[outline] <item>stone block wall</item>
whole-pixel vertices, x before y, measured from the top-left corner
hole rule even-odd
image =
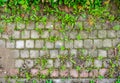
[[[118,67],[120,66],[120,57],[119,59],[120,54],[119,54],[117,46],[120,45],[120,30],[115,30],[112,28],[116,25],[120,25],[120,22],[115,22],[110,24],[104,23],[97,23],[93,26],[89,26],[85,21],[78,20],[72,30],[70,26],[66,26],[66,30],[62,31],[60,24],[61,23],[51,21],[47,21],[46,25],[41,24],[43,23],[37,22],[39,23],[31,22],[27,23],[23,22],[19,23],[7,23],[7,24],[2,21],[0,22],[0,26],[5,27],[5,31],[2,33],[0,33],[0,48],[5,48],[10,49],[12,53],[14,56],[15,61],[14,68],[20,68],[19,76],[24,77],[24,73],[28,71],[32,74],[33,77],[38,75],[39,73],[44,75],[49,78],[60,78],[64,77],[81,78],[95,78],[99,76],[109,77],[110,75],[108,74],[112,73],[113,77],[117,77],[120,73],[120,69]],[[77,23],[78,23],[82,24],[83,30],[80,30],[78,25]],[[119,66],[115,67],[112,68],[112,63],[119,65]],[[16,75],[16,72],[11,70],[10,74]],[[1,67],[3,63],[0,63]],[[1,60],[3,56],[1,56]],[[9,66],[9,63],[5,63],[8,64]]]

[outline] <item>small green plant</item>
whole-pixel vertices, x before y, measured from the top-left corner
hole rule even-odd
[[[29,80],[31,79],[31,77],[30,73],[26,72],[25,73],[26,79]]]
[[[34,79],[33,78],[32,83],[36,83],[38,82]]]
[[[99,55],[98,58],[100,60],[104,59],[103,58],[103,56]]]
[[[117,45],[118,51],[120,51],[120,44]]]
[[[114,15],[109,15],[109,18],[108,18],[112,23],[115,19]]]
[[[109,63],[111,67],[109,70],[109,76],[111,79],[114,75],[115,71],[116,72],[115,68],[119,65],[116,63],[115,65],[111,59],[109,62]]]
[[[78,23],[78,27],[81,32],[83,29],[82,23]]]
[[[39,72],[37,75],[37,78],[41,79],[45,79],[46,77],[46,75],[44,75]]]
[[[95,83],[95,81],[94,80],[90,80],[90,83]]]
[[[7,1],[8,0],[1,0],[0,2],[0,6],[4,6]]]
[[[87,17],[85,13],[83,13],[82,16],[84,18],[86,18]]]
[[[115,30],[120,30],[120,25],[116,25],[112,28]]]
[[[0,33],[3,33],[4,31],[4,29],[0,27]]]
[[[21,83],[21,81],[17,80],[16,79],[16,83]]]
[[[15,19],[14,18],[15,22],[22,22],[23,18],[19,16],[18,15]]]
[[[81,40],[81,35],[77,35],[77,40]]]
[[[39,72],[37,75],[37,78],[42,79],[46,79],[48,75],[48,71],[47,74],[44,74]]]
[[[68,59],[67,55],[58,55],[58,58],[62,61],[64,62],[65,60],[69,60]]]
[[[47,21],[47,18],[48,17],[44,16],[40,18],[42,19],[40,21],[45,25]]]
[[[63,64],[61,67],[61,70],[65,70],[66,68],[65,64],[64,66]]]
[[[45,83],[52,83],[54,82],[50,79],[45,81],[47,82]]]
[[[115,83],[120,83],[120,77],[119,75]]]
[[[63,46],[60,47],[61,50],[65,50],[65,47]]]
[[[46,58],[42,58],[41,61],[41,65],[43,69],[46,67],[47,63],[47,59]]]
[[[70,61],[74,64],[76,64],[75,60],[71,57],[70,56]]]
[[[69,40],[68,36],[65,35],[63,39],[63,41],[69,41]]]
[[[40,58],[37,58],[35,62],[35,64],[40,64]]]
[[[9,38],[10,42],[13,42],[14,39],[13,36],[10,36]]]
[[[79,71],[81,70],[81,67],[80,66],[76,66],[76,70]]]
[[[39,28],[35,28],[35,29],[40,35],[43,34],[43,30]]]
[[[102,79],[105,77],[100,75],[99,74],[98,79],[102,80]]]
[[[59,39],[58,38],[57,36],[50,36],[49,38],[50,42],[54,42]]]
[[[20,31],[21,30],[22,31],[20,27],[15,27],[15,29],[13,30]]]
[[[47,50],[47,47],[45,46],[43,46],[42,50]]]

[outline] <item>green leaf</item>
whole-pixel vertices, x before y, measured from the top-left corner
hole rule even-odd
[[[103,76],[101,76],[101,75],[97,77],[101,80],[105,77]]]
[[[41,75],[41,78],[44,79],[46,78],[46,75]]]
[[[82,17],[85,18],[86,18],[86,14],[82,14]]]
[[[83,28],[82,23],[78,23],[78,26],[81,31],[83,30]]]
[[[50,79],[51,80],[46,80],[46,83],[52,83],[54,82]]]
[[[95,81],[94,80],[90,80],[90,83],[95,83]]]
[[[31,77],[29,73],[27,72],[24,74],[26,75],[26,79],[29,80],[30,80]]]
[[[98,57],[99,60],[102,60],[103,58],[102,54],[101,56],[100,54]]]
[[[63,46],[62,45],[60,49],[62,50],[65,50],[65,47]]]
[[[22,6],[25,2],[26,1],[22,0],[18,2],[20,3],[18,4],[22,4]]]
[[[81,70],[81,67],[80,66],[76,66],[76,70],[79,71]]]
[[[37,83],[37,81],[35,79],[31,82],[33,83]]]
[[[4,31],[4,29],[2,28],[0,28],[0,33],[3,33]]]
[[[76,62],[72,59],[69,60],[74,64],[76,64]]]
[[[81,40],[81,36],[79,35],[77,35],[77,40]]]
[[[65,70],[66,68],[66,66],[64,64],[62,67],[61,65],[61,70]]]
[[[112,28],[115,30],[120,30],[120,25],[116,25]]]
[[[3,2],[7,2],[7,0],[2,0]],[[0,0],[0,2],[1,2],[1,1]]]

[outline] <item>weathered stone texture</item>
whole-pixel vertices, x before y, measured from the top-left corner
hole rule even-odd
[[[59,53],[61,55],[68,55],[68,53],[69,55],[68,50],[60,50]]]
[[[42,48],[44,45],[44,40],[35,40],[35,48]]]
[[[0,40],[0,47],[5,47],[5,40]]]
[[[19,59],[15,61],[15,67],[17,67],[18,68],[23,66],[24,62],[23,60]]]
[[[24,30],[21,34],[21,38],[30,38],[30,31],[25,30],[25,32]]]
[[[50,50],[50,57],[53,58],[57,58],[58,56],[58,50]]]
[[[29,56],[29,51],[27,50],[21,50],[20,53],[21,58],[28,58]]]
[[[44,31],[42,35],[41,33],[41,38],[48,38],[49,36],[49,32],[48,31]]]
[[[68,61],[66,61],[66,67],[68,68],[72,68],[73,65],[72,62]]]
[[[69,41],[70,42],[66,41],[65,42],[65,47],[68,48],[73,48],[73,40]]]
[[[31,30],[35,28],[35,23],[34,22],[30,22],[26,24],[26,28],[29,30]]]
[[[51,74],[50,77],[58,77],[59,75],[59,71],[58,70],[54,70]]]
[[[98,33],[98,38],[106,38],[107,34],[107,31],[105,30],[99,30]]]
[[[31,38],[39,38],[39,33],[37,31],[33,30],[31,32]]]
[[[34,40],[26,40],[26,48],[34,48]]]
[[[87,39],[88,37],[88,33],[85,31],[80,31],[79,33],[82,39]]]
[[[78,33],[76,32],[78,31],[71,31],[73,32],[69,33],[69,38],[71,39],[75,39]]]
[[[40,50],[40,56],[45,56],[49,54],[49,52],[45,50]]]
[[[95,60],[94,62],[94,66],[99,68],[102,67],[102,61],[100,60]]]
[[[73,77],[77,78],[78,76],[78,71],[74,69],[70,70],[70,76]]]
[[[20,40],[16,41],[16,48],[24,48],[24,41],[23,40]]]
[[[25,27],[25,23],[23,22],[17,22],[17,28],[20,29],[24,29]]]
[[[88,40],[84,40],[84,48],[92,48],[93,46],[93,41],[90,39],[86,39]]]
[[[34,63],[34,61],[29,59],[25,60],[25,65],[29,68],[33,67]]]
[[[112,30],[108,30],[107,33],[108,38],[115,38],[116,36],[116,31]]]
[[[55,30],[51,30],[50,32],[50,36],[58,36],[56,37],[60,36],[59,31]]]
[[[53,67],[53,60],[47,60],[47,68]]]
[[[95,31],[91,31],[89,35],[89,38],[97,38],[97,34],[98,36],[97,31],[98,30],[93,30]]]
[[[54,63],[54,67],[57,68],[61,67],[60,66],[60,59],[55,59]]]
[[[61,48],[63,45],[63,41],[56,41],[55,44],[55,48]]]
[[[15,48],[15,41],[7,41],[6,47],[9,48]]]
[[[117,31],[117,37],[120,37],[120,31]]]
[[[39,56],[39,51],[37,50],[30,50],[30,58],[38,58]]]
[[[11,52],[14,56],[14,58],[19,58],[20,54],[19,55],[19,50],[11,50]]]
[[[89,53],[88,54],[92,57],[97,57],[98,55],[98,50],[95,50],[95,48],[91,50],[88,50]]]
[[[98,39],[95,39],[94,42],[94,46],[97,48],[102,48],[103,44],[102,40]]]
[[[54,43],[52,42],[46,42],[45,46],[46,44],[46,48],[54,48]]]
[[[46,27],[45,28],[49,29],[53,29],[54,27],[53,23],[51,22],[47,22]]]
[[[14,31],[12,35],[14,39],[15,38],[20,38],[20,31]]]
[[[103,47],[112,47],[112,43],[111,39],[107,39],[103,40]]]
[[[83,41],[81,40],[75,40],[74,43],[74,48],[83,48]]]
[[[75,55],[76,57],[77,53],[77,50],[75,49],[71,49],[70,51],[70,55]]]
[[[98,50],[98,56],[107,57],[107,51],[103,50]]]

